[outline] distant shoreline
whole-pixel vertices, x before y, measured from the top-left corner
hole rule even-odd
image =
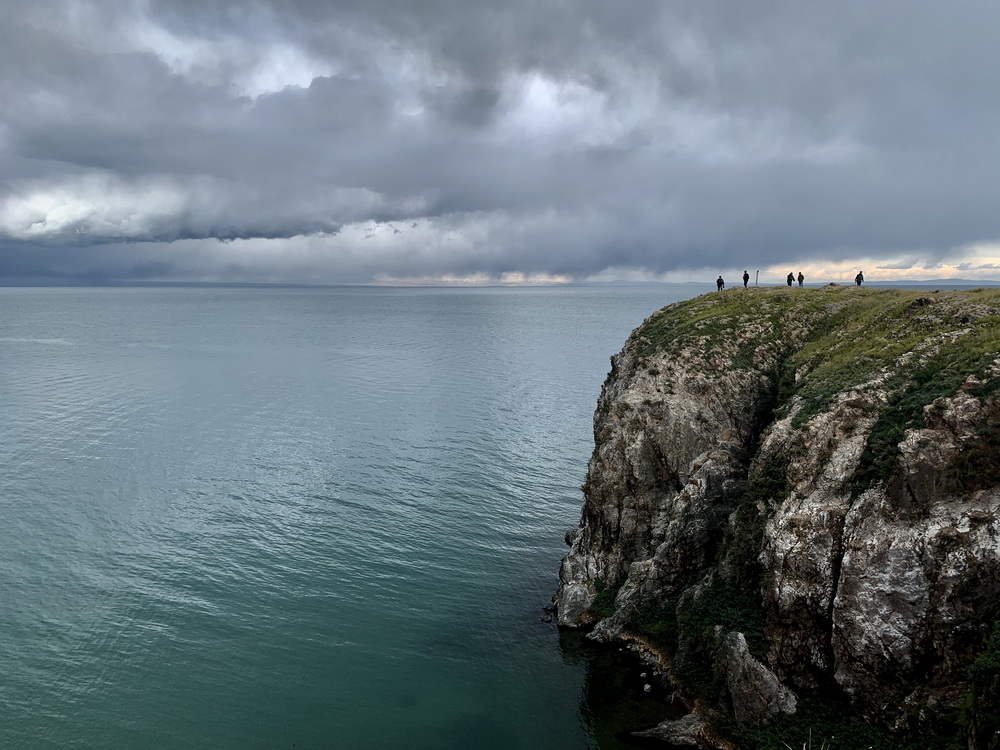
[[[327,283],[163,281],[96,280],[20,279],[0,278],[0,288],[280,288],[321,289],[326,288],[473,289],[531,289],[584,288],[659,288],[694,287],[714,290],[714,279],[677,282],[635,281],[583,282],[532,284],[497,283],[493,284],[394,284],[363,282]],[[882,288],[946,288],[959,289],[985,287],[989,288],[1000,287],[1000,280],[940,279],[925,280],[866,281],[863,286]],[[828,281],[805,283],[804,288],[818,288],[832,284],[852,287],[853,281]],[[784,279],[756,283],[758,287],[786,286]],[[740,281],[727,285],[731,288],[740,287]]]

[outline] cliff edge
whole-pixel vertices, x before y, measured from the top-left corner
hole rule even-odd
[[[591,639],[628,641],[663,663],[666,677],[690,707],[692,715],[642,733],[676,744],[710,747],[799,747],[809,736],[836,747],[903,747],[920,737],[917,747],[1000,749],[1000,394],[1000,289],[934,293],[830,286],[819,289],[735,289],[660,309],[635,330],[615,357],[598,403],[580,527],[566,535],[572,549],[562,562],[556,604],[561,628],[592,628]]]

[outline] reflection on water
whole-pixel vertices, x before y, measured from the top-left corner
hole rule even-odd
[[[579,519],[579,487],[592,446],[592,414],[609,358],[636,324],[668,301],[659,289],[464,290],[319,288],[0,289],[0,749],[271,750],[278,747],[489,750],[615,748],[617,727],[607,717],[624,704],[600,655],[563,657],[555,628],[538,622],[538,611],[555,587],[564,529]],[[584,673],[608,675],[590,682],[584,720],[578,713]],[[622,720],[620,726],[653,724],[653,717]],[[588,721],[611,740],[597,740],[587,732]]]
[[[583,632],[562,632],[560,636],[560,649],[567,664],[583,666],[585,673],[580,712],[587,724],[590,733],[602,750],[624,750],[639,747],[663,747],[663,743],[644,740],[632,736],[631,732],[652,727],[665,720],[679,718],[687,712],[679,701],[674,704],[668,702],[671,691],[665,679],[658,677],[631,652],[618,645],[598,644],[587,639]],[[650,685],[651,691],[645,692],[644,685]]]

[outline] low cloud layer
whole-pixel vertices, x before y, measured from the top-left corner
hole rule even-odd
[[[781,0],[602,3],[369,0],[190,0],[41,0],[4,9],[0,42],[0,279],[151,279],[316,282],[399,281],[556,281],[613,277],[681,279],[737,269],[809,269],[810,277],[851,278],[861,265],[889,277],[961,275],[991,279],[1000,265],[1000,149],[1000,68],[994,63],[1000,6],[989,0],[945,4],[912,0],[823,6]]]

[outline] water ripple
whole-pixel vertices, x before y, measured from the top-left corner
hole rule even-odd
[[[590,439],[592,409],[610,355],[633,326],[666,299],[622,292],[299,289],[113,289],[105,290],[0,290],[0,580],[1,748],[247,748],[304,747],[463,748],[486,710],[500,722],[476,737],[479,747],[588,747],[577,711],[582,667],[561,661],[553,630],[537,621],[538,610],[552,590],[564,529],[576,523]]]

